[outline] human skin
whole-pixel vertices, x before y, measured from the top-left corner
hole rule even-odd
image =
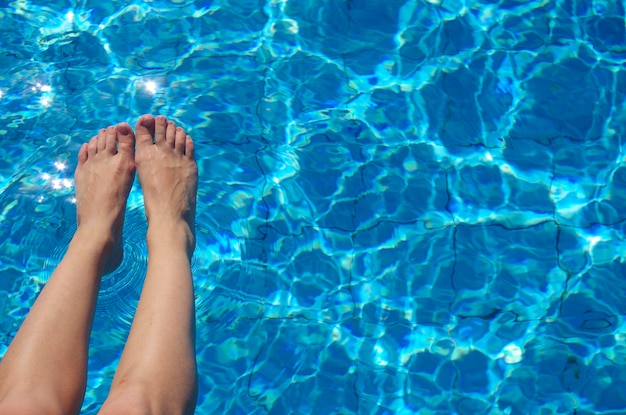
[[[184,131],[161,116],[155,118],[147,114],[139,120],[136,127],[137,140],[136,155],[137,170],[144,195],[148,226],[147,239],[149,255],[147,275],[129,337],[113,382],[110,394],[100,413],[104,415],[113,415],[125,413],[150,414],[193,414],[197,397],[197,370],[195,356],[195,311],[190,259],[195,247],[194,223],[197,187],[197,166],[193,154],[193,143]]]
[[[66,414],[79,412],[85,390],[89,339],[101,277],[107,265],[119,259],[120,239],[127,198],[134,178],[135,168],[134,153],[135,137],[129,124],[122,123],[102,130],[79,150],[79,160],[75,175],[78,226],[64,257],[41,292],[0,363],[0,414]]]
[[[100,414],[193,414],[197,397],[197,376],[195,356],[195,312],[190,260],[195,247],[194,223],[197,188],[197,165],[194,158],[194,143],[185,131],[160,116],[143,115],[136,125],[137,139],[129,125],[123,123],[102,130],[81,148],[75,176],[78,228],[63,259],[40,294],[0,364],[0,415],[39,414],[77,414],[84,399],[89,338],[100,281],[103,274],[118,264],[121,258],[121,233],[126,204],[136,167],[144,195],[148,229],[147,237],[149,257],[147,274],[132,328],[107,400],[101,410]]]

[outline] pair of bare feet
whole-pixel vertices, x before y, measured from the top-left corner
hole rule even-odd
[[[121,236],[127,200],[136,170],[140,178],[149,226],[147,237],[149,255],[146,276],[134,320],[107,399],[99,414],[112,415],[123,413],[193,414],[197,395],[197,372],[195,356],[195,310],[190,258],[195,246],[194,226],[197,186],[197,165],[194,158],[194,143],[184,130],[162,116],[143,115],[137,123],[135,133],[126,122],[103,129],[80,149],[75,175],[78,228],[64,257],[39,295],[0,363],[0,415],[44,413],[49,414],[78,414],[85,394],[90,332],[102,274],[116,266],[121,258]]]
[[[162,116],[143,115],[136,124],[136,135],[126,122],[100,130],[98,134],[80,148],[79,163],[75,173],[78,230],[105,237],[111,251],[103,267],[105,272],[110,271],[120,263],[122,249],[120,239],[127,199],[137,169],[144,196],[146,216],[150,225],[149,232],[157,233],[160,228],[175,227],[184,231],[188,254],[192,253],[195,245],[194,222],[197,187],[197,165],[194,158],[194,143],[184,130]]]

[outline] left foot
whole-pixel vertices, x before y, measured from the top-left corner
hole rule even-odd
[[[104,272],[111,272],[118,266],[122,258],[122,250],[121,235],[128,196],[134,179],[135,169],[134,153],[135,145],[135,136],[130,126],[125,123],[121,123],[116,126],[111,126],[106,129],[101,129],[98,134],[80,148],[78,157],[79,161],[75,174],[78,232],[85,232],[89,235],[96,236],[103,236],[109,252],[104,267]]]

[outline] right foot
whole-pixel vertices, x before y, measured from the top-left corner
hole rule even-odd
[[[145,210],[149,228],[149,237],[151,230],[159,233],[183,230],[186,241],[189,256],[195,247],[194,227],[198,174],[197,166],[194,156],[194,143],[184,130],[162,116],[143,115],[138,121],[136,127],[136,153],[135,160],[138,174],[144,196]]]

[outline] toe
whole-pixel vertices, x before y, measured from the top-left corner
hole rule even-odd
[[[167,122],[166,117],[160,115],[156,117],[155,126],[155,143],[160,146],[166,142],[166,132]]]
[[[185,131],[182,128],[178,127],[180,128],[176,128],[175,135],[175,150],[177,153],[182,155],[185,154],[186,135]]]
[[[109,126],[106,132],[105,148],[103,149],[109,154],[116,154],[117,150],[116,146],[117,144],[117,128],[114,126]]]
[[[194,143],[191,137],[190,136],[186,136],[185,151],[185,156],[190,159],[194,160]]]
[[[166,130],[165,139],[166,143],[171,147],[174,148],[176,139],[177,131],[175,124],[171,121],[168,121]]]
[[[119,123],[117,126],[117,134],[118,152],[132,155],[134,153],[135,145],[135,136],[133,131],[131,127],[126,123]]]
[[[155,118],[151,115],[148,114],[141,116],[136,125],[137,145],[140,146],[154,143],[153,139],[155,132]]]
[[[103,129],[102,128],[97,136],[92,137],[89,142],[88,145],[88,158],[94,157],[95,156],[97,152],[98,142],[98,136],[102,135],[104,135],[105,130]]]
[[[78,156],[79,164],[82,164],[86,162],[88,158],[88,144],[86,143],[84,143],[81,147],[79,151]]]
[[[109,130],[111,127],[106,128],[108,129],[101,129],[98,135],[97,148],[97,153],[104,152],[104,151],[106,147],[106,140],[108,133],[109,135]]]

